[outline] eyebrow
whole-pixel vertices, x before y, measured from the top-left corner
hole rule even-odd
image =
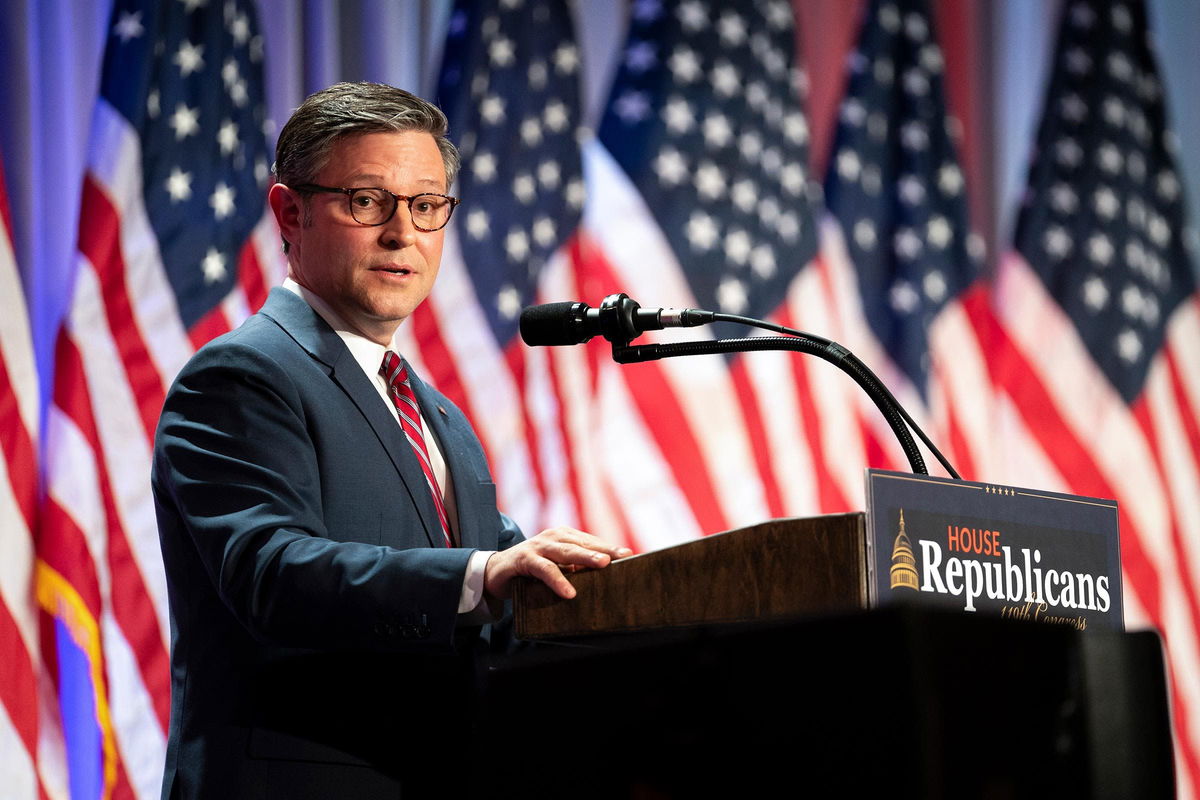
[[[365,186],[369,185],[384,188],[385,178],[380,175],[372,173],[361,173],[353,175],[347,179],[346,186]],[[415,181],[416,184],[422,186],[429,186],[441,191],[443,186],[443,182],[432,178],[422,178]]]

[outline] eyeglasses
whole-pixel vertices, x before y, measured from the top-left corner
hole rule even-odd
[[[410,196],[398,195],[385,189],[373,187],[343,188],[328,187],[314,184],[305,184],[294,187],[297,191],[316,193],[330,193],[345,194],[348,198],[349,210],[355,221],[365,226],[379,226],[391,221],[401,200],[407,202],[414,227],[423,232],[432,232],[441,229],[448,223],[454,209],[459,202],[458,198],[434,193],[423,193]]]

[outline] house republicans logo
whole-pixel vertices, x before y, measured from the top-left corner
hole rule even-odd
[[[913,548],[901,508],[891,556],[890,587],[893,591],[914,591],[961,599],[963,611],[974,612],[978,604],[999,609],[1003,616],[1072,625],[1080,629],[1086,628],[1086,619],[1079,611],[1107,613],[1111,606],[1109,575],[1074,569],[1056,559],[1043,556],[1042,548],[1010,545],[1005,531],[999,526],[985,528],[975,525],[947,523],[935,532],[922,533]]]

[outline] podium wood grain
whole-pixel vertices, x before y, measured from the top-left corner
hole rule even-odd
[[[516,636],[526,639],[557,639],[698,625],[789,618],[815,613],[863,608],[867,605],[867,561],[864,514],[856,513],[804,518],[773,520],[749,527],[717,534],[617,561],[604,569],[567,575],[579,594],[571,601],[560,599],[541,583],[527,578],[517,582],[514,591],[514,621]]]

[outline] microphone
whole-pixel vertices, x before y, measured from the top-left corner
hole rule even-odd
[[[713,312],[694,309],[644,308],[623,293],[606,296],[597,309],[580,302],[555,302],[527,307],[521,313],[519,325],[520,333],[525,343],[532,346],[554,346],[579,344],[601,334],[611,342],[623,345],[645,332],[670,327],[690,327],[711,323],[714,318]]]

